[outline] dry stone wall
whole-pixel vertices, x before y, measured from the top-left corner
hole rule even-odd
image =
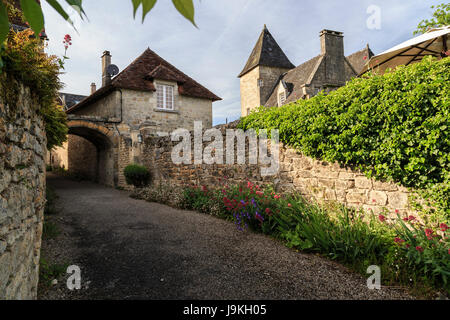
[[[19,85],[18,101],[13,105],[6,105],[0,98],[0,242],[0,300],[7,299],[35,299],[37,294],[38,274],[43,218],[43,213],[45,202],[45,162],[46,144],[43,120],[38,116],[37,111],[38,106],[32,97],[29,90]]]
[[[334,163],[330,163],[313,159],[302,154],[295,150],[285,146],[280,146],[280,170],[275,176],[261,177],[259,165],[249,165],[247,148],[246,165],[231,165],[223,164],[205,165],[175,165],[171,159],[172,149],[179,142],[172,142],[170,137],[157,138],[147,137],[141,148],[140,162],[151,170],[156,185],[161,182],[179,185],[191,184],[215,187],[222,184],[225,176],[230,183],[240,183],[248,181],[263,184],[272,182],[279,191],[300,193],[308,199],[320,202],[327,201],[339,202],[351,207],[359,207],[376,214],[387,210],[394,218],[398,212],[403,216],[413,212],[409,204],[409,190],[396,184],[369,179],[360,171]],[[225,133],[228,126],[220,126],[225,141]],[[206,147],[210,142],[206,142],[202,147]],[[228,153],[225,149],[224,156]]]

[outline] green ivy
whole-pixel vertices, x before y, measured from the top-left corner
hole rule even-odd
[[[421,62],[408,66],[401,66],[394,70],[383,75],[371,74],[364,78],[353,79],[345,86],[328,94],[322,93],[310,100],[301,100],[279,108],[268,108],[262,107],[241,120],[240,127],[244,129],[278,129],[281,142],[300,150],[308,156],[359,168],[369,177],[397,182],[404,186],[426,191],[427,198],[443,212],[448,220],[450,212],[448,200],[450,196],[449,178],[450,166],[450,59],[447,58],[437,61],[431,57],[425,57]]]

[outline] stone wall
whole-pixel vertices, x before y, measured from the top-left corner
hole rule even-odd
[[[171,158],[172,148],[179,142],[172,142],[169,137],[159,138],[148,137],[142,146],[140,162],[151,170],[155,184],[161,182],[179,185],[189,184],[204,185],[211,187],[216,187],[223,184],[223,178],[227,177],[230,183],[242,183],[248,180],[259,184],[273,183],[279,191],[298,192],[308,199],[320,202],[327,201],[336,201],[351,207],[360,207],[370,212],[379,213],[386,208],[394,217],[398,213],[407,215],[412,212],[408,202],[408,190],[393,183],[382,182],[367,178],[360,172],[351,168],[312,159],[290,148],[284,146],[280,146],[280,169],[277,175],[268,177],[261,177],[259,165],[248,165],[248,147],[246,165],[231,165],[223,164],[205,165],[174,165]],[[225,127],[221,127],[223,135],[225,135]],[[224,155],[228,154],[225,149]],[[127,153],[126,149],[121,151]]]
[[[46,144],[43,120],[35,113],[38,107],[32,98],[28,89],[19,86],[19,97],[15,104],[6,105],[4,101],[0,101],[0,244],[0,299],[35,299],[37,294],[38,274],[43,218],[43,213],[45,202],[45,162]]]

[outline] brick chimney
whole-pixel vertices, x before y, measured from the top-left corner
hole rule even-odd
[[[111,65],[111,55],[109,51],[104,51],[102,58],[102,87],[103,87],[107,85],[111,82],[111,76],[108,75],[107,70],[108,66]]]
[[[321,46],[321,54],[325,55],[326,67],[326,81],[331,85],[338,85],[340,86],[345,84],[345,63],[343,33],[341,32],[329,30],[323,30],[320,32]]]
[[[96,84],[95,83],[91,83],[91,94],[95,93],[96,91]]]

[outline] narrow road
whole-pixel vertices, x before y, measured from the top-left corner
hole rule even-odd
[[[194,212],[178,210],[162,205],[129,198],[128,193],[87,182],[76,182],[50,174],[47,183],[57,191],[60,211],[56,217],[62,231],[57,239],[44,242],[42,255],[62,260],[71,265],[78,265],[82,272],[82,289],[71,293],[62,282],[41,296],[42,299],[279,299],[411,299],[404,291],[387,288],[378,291],[366,289],[366,279],[331,261],[312,255],[299,253],[266,236],[237,230],[233,224],[210,216]]]

